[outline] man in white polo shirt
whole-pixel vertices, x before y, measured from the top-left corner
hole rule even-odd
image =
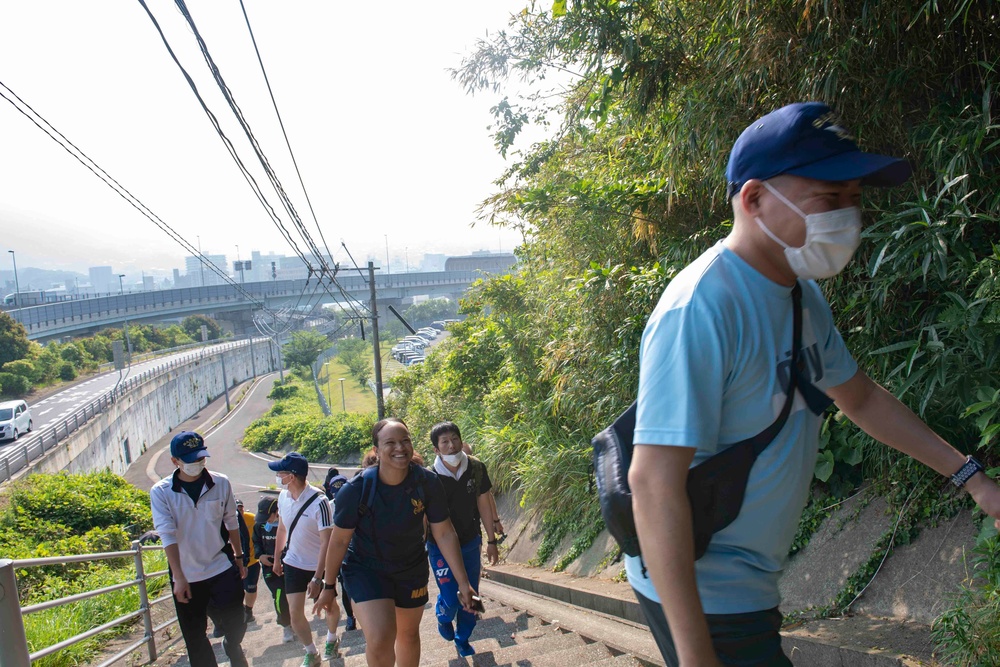
[[[292,452],[279,461],[268,462],[269,468],[277,473],[276,481],[282,489],[278,499],[279,523],[276,536],[274,573],[279,576],[284,575],[286,593],[293,631],[306,648],[303,667],[312,667],[321,661],[312,638],[311,629],[305,614],[305,597],[315,600],[323,589],[323,578],[330,531],[332,527],[332,510],[324,492],[307,483],[308,462],[300,453]],[[324,659],[329,660],[337,657],[339,642],[336,633],[340,612],[335,600],[326,619],[328,631],[325,646]]]
[[[153,523],[162,540],[169,566],[178,621],[192,667],[217,667],[217,662],[206,633],[208,616],[224,635],[223,647],[233,667],[246,667],[247,663],[241,644],[246,628],[244,617],[242,580],[246,575],[232,487],[227,476],[206,470],[205,458],[209,456],[202,437],[197,433],[185,431],[175,435],[170,444],[171,461],[177,468],[173,474],[154,485],[150,492]]]

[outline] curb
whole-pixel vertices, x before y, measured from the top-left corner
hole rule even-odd
[[[551,581],[560,575],[544,570],[538,570],[538,574],[545,578],[534,578],[488,567],[483,570],[485,578],[496,583],[612,617],[625,620],[649,628],[637,601],[619,598]],[[877,650],[868,650],[854,646],[844,646],[819,640],[793,631],[781,632],[783,649],[796,667],[918,667],[929,664],[908,657]]]

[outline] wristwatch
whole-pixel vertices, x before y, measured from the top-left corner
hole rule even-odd
[[[335,589],[336,583],[337,582],[329,583],[324,580],[322,583],[323,583],[323,590]]]
[[[976,459],[972,455],[968,456],[964,465],[955,473],[951,477],[952,482],[957,488],[962,488],[972,476],[979,472],[984,470],[984,466]]]
[[[312,583],[315,583],[324,584],[324,581],[320,578],[314,576],[311,580]]]

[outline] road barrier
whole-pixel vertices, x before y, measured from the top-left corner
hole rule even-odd
[[[150,665],[157,657],[155,638],[156,633],[176,622],[176,616],[156,627],[152,625],[151,606],[171,600],[172,591],[150,602],[148,598],[148,580],[169,574],[166,570],[145,574],[142,558],[143,552],[163,550],[163,546],[144,546],[138,541],[132,541],[132,550],[115,552],[16,560],[0,559],[0,625],[3,629],[4,642],[0,642],[0,667],[30,667],[31,662],[59,651],[79,642],[142,617],[145,635],[98,666],[106,667],[117,662],[146,645]],[[135,576],[133,580],[110,586],[24,607],[20,606],[16,583],[16,568],[23,568],[111,559],[129,557],[134,558]],[[130,587],[138,587],[140,607],[102,625],[92,628],[48,647],[29,653],[23,619],[26,615]]]
[[[11,480],[16,473],[30,465],[31,461],[40,458],[95,416],[99,414],[116,402],[130,390],[172,369],[215,354],[246,345],[249,340],[245,339],[212,347],[168,361],[163,365],[157,366],[123,382],[114,389],[95,399],[60,422],[34,434],[19,439],[14,446],[8,447],[0,457],[0,483]],[[266,343],[266,339],[257,339]]]

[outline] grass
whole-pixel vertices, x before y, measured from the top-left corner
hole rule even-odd
[[[25,632],[30,652],[35,652],[113,620],[139,608],[139,595],[137,587],[129,587],[77,602],[25,616]],[[111,638],[126,633],[134,623],[142,622],[140,618],[78,643],[33,662],[36,667],[67,667],[84,663],[96,656],[101,647]],[[94,572],[82,590],[93,590],[134,579],[134,567],[130,562],[127,566],[116,569],[102,569]],[[152,551],[144,554],[144,568],[147,573],[165,570],[167,566],[165,554],[161,551]],[[167,576],[162,576],[148,582],[148,598],[152,600],[162,595],[168,585]],[[52,598],[64,596],[60,592]]]
[[[367,413],[376,411],[376,398],[367,386],[362,386],[351,376],[347,367],[335,358],[329,360],[329,365],[324,365],[318,380],[320,387],[327,399],[331,410],[334,414],[342,411],[342,405],[346,406],[346,412]],[[341,394],[339,378],[344,378],[343,387],[343,402]]]

